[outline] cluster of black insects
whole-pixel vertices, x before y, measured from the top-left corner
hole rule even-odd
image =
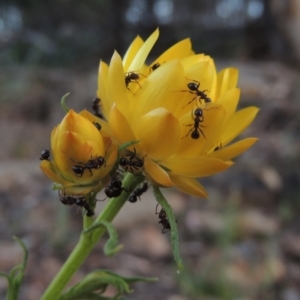
[[[94,215],[94,211],[92,210],[90,206],[86,200],[84,196],[73,196],[62,194],[60,191],[59,195],[60,201],[65,205],[72,205],[74,204],[85,209],[86,213],[87,216],[90,217]]]

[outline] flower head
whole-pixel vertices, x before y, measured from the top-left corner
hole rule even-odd
[[[258,111],[257,107],[249,107],[236,112],[241,91],[236,87],[238,78],[238,69],[228,68],[217,73],[213,59],[203,54],[193,54],[190,40],[186,39],[176,44],[166,51],[149,65],[144,64],[149,54],[158,37],[160,31],[156,30],[145,42],[139,36],[133,41],[123,59],[115,51],[109,65],[101,61],[99,69],[98,86],[98,96],[101,100],[103,112],[114,136],[119,144],[135,140],[140,141],[133,146],[129,147],[130,154],[124,154],[129,161],[135,159],[143,160],[143,170],[149,180],[160,186],[167,187],[175,186],[179,189],[189,194],[198,196],[208,197],[204,187],[197,181],[197,177],[204,177],[223,171],[233,164],[232,159],[242,153],[256,142],[257,138],[248,138],[229,145],[254,119]]]
[[[86,194],[90,192],[101,188],[101,182],[108,174],[111,170],[115,162],[117,154],[116,147],[111,145],[111,139],[106,136],[102,136],[101,124],[99,124],[104,122],[86,111],[84,111],[78,114],[72,110],[70,110],[59,125],[53,129],[51,136],[51,149],[52,159],[43,159],[40,166],[43,171],[51,180],[62,185],[65,193],[70,194]]]

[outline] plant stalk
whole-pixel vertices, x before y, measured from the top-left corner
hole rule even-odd
[[[106,230],[105,226],[100,228],[88,234],[81,234],[79,241],[70,255],[41,298],[41,300],[54,300],[58,299],[66,285],[82,264],[105,232]],[[134,175],[128,172],[123,180],[122,186],[126,188],[119,197],[110,199],[105,207],[94,222],[105,221],[111,222],[125,203],[133,189],[144,180],[144,176]]]

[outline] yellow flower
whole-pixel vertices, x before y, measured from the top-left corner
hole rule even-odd
[[[51,153],[52,159],[47,159],[42,160],[40,167],[45,174],[53,181],[63,186],[63,191],[67,194],[86,194],[92,191],[98,191],[101,187],[101,180],[106,177],[111,170],[116,160],[117,154],[116,146],[111,145],[111,140],[105,132],[105,127],[108,132],[107,124],[100,119],[85,111],[78,114],[72,110],[70,110],[59,125],[53,129],[51,136]]]
[[[256,142],[257,138],[247,138],[233,144],[229,145],[254,119],[258,111],[257,107],[249,107],[236,112],[240,94],[240,90],[236,88],[238,77],[238,69],[228,68],[217,74],[213,59],[203,54],[193,54],[190,40],[186,39],[176,44],[166,51],[149,65],[144,64],[149,54],[158,37],[160,31],[156,30],[145,42],[139,36],[134,40],[123,59],[116,51],[112,57],[109,65],[101,61],[99,69],[98,86],[98,96],[101,100],[103,113],[109,123],[110,129],[119,144],[135,140],[140,141],[129,149],[130,153],[125,153],[124,157],[129,159],[143,160],[144,164],[142,169],[150,181],[160,186],[167,187],[175,186],[182,191],[189,194],[202,197],[207,197],[207,193],[202,185],[198,182],[196,178],[208,176],[223,171],[233,164],[232,159],[246,150]]]

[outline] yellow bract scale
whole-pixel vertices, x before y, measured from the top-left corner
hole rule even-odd
[[[172,181],[180,191],[193,196],[205,198],[209,198],[206,190],[196,179],[187,177],[179,176],[173,176],[171,173],[170,177]]]
[[[124,56],[123,61],[124,70],[127,72],[129,68],[129,67],[136,55],[139,50],[142,46],[144,42],[141,38],[140,36],[137,36],[131,44],[126,53]]]
[[[171,60],[178,59],[179,60],[184,58],[193,54],[193,52],[191,49],[191,42],[189,38],[181,41],[172,46],[161,55],[151,64],[149,69],[150,73],[152,72],[151,67],[157,63],[161,66],[162,65],[166,62]]]
[[[235,113],[230,120],[222,136],[221,141],[223,146],[227,145],[230,142],[235,138],[251,124],[255,118],[259,110],[258,108],[254,107],[249,107],[244,109],[243,109]]]
[[[135,72],[141,69],[145,63],[146,60],[151,50],[158,38],[159,34],[159,30],[157,28],[152,34],[144,43],[141,47],[136,54],[129,67],[128,70],[130,72],[134,71]]]
[[[139,125],[134,128],[135,132],[135,135],[140,142],[139,144],[141,147],[148,155],[157,160],[161,160],[166,158],[174,154],[176,150],[179,143],[180,137],[180,125],[178,119],[173,116],[170,112],[163,108],[158,108],[152,111],[139,118],[136,124]]]
[[[184,81],[184,74],[183,69],[179,61],[174,60],[165,64],[158,69],[149,76],[142,87],[136,94],[136,98],[137,102],[134,109],[133,116],[133,122],[137,118],[156,108],[163,107],[169,111],[174,112],[178,106],[181,107],[180,98],[180,94],[182,94],[180,90],[182,88]]]

